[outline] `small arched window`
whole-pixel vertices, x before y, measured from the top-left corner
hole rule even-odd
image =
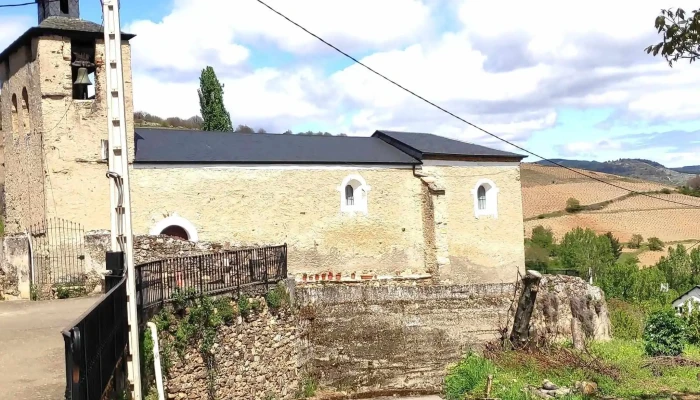
[[[340,193],[340,204],[341,212],[345,212],[349,213],[356,212],[361,212],[366,214],[368,209],[367,207],[368,193],[371,188],[360,175],[352,174],[345,178],[341,184],[337,189]]]
[[[494,218],[498,218],[498,194],[499,190],[496,186],[494,182],[488,179],[480,179],[471,191],[473,198],[473,202],[474,214],[476,218],[489,216]]]
[[[198,242],[198,233],[196,227],[191,222],[175,213],[173,215],[161,220],[150,229],[149,234],[152,235],[165,235],[195,242]]]
[[[13,94],[11,100],[12,104],[11,105],[11,114],[12,124],[13,138],[17,138],[18,137],[19,127],[18,104],[17,98],[16,94]]]
[[[352,186],[353,185],[346,185],[345,190],[345,195],[346,205],[349,206],[353,206],[354,204],[354,190]]]
[[[30,122],[29,105],[28,93],[26,87],[22,90],[22,123],[24,132],[31,132]]]
[[[478,209],[481,210],[485,210],[486,208],[486,190],[485,188],[482,184],[478,189],[477,193],[478,201]]]

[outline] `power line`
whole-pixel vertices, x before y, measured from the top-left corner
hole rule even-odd
[[[623,187],[619,185],[586,174],[582,172],[541,156],[510,141],[502,138],[488,131],[442,107],[409,89],[405,87],[363,63],[356,58],[337,47],[275,9],[270,6],[261,0],[255,0],[270,10],[302,30],[349,59],[399,88],[415,97],[449,115],[486,134],[492,137],[510,145],[522,151],[558,166],[593,180],[636,194],[659,200],[686,206],[693,208],[700,208],[700,206],[658,197]]]
[[[36,0],[31,2],[22,3],[12,4],[0,4],[0,8],[13,7],[17,7],[30,5],[37,4]]]

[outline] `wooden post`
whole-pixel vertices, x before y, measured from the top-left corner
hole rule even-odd
[[[491,397],[492,384],[493,380],[493,375],[488,375],[487,380],[486,390],[485,395],[485,399],[490,399]]]
[[[512,329],[510,339],[512,346],[517,349],[524,347],[529,342],[529,330],[530,322],[538,290],[542,275],[536,271],[529,270],[522,280],[523,288],[518,302],[518,306],[515,315]]]

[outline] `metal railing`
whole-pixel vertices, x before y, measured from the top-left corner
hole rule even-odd
[[[70,400],[85,400],[100,399],[113,378],[127,347],[128,335],[126,278],[122,278],[94,305],[85,313],[75,321],[73,325],[62,332],[65,344],[66,380],[66,388],[65,399]]]
[[[185,291],[202,295],[215,295],[227,293],[238,293],[251,287],[262,287],[267,289],[269,285],[287,278],[287,244],[276,246],[226,251],[219,253],[182,257],[155,261],[136,266],[136,278],[137,300],[139,306],[140,322],[144,321],[143,314],[173,300],[173,296],[179,291]]]

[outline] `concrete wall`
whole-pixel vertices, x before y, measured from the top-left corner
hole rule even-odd
[[[441,222],[438,226],[437,241],[439,246],[440,235],[447,245],[449,262],[441,267],[440,280],[458,283],[487,283],[512,282],[516,280],[518,271],[524,273],[524,241],[520,176],[520,167],[518,163],[478,163],[474,162],[459,166],[423,166],[423,172],[436,180],[436,184],[445,190],[444,196],[436,196],[435,215]],[[480,180],[486,178],[493,182],[499,190],[498,197],[497,217],[491,216],[476,217],[474,210],[474,198],[472,191]]]
[[[41,86],[43,81],[40,72],[40,62],[37,48],[38,40],[34,39],[31,44],[20,48],[14,53],[4,63],[0,63],[0,82],[2,83],[0,112],[2,116],[2,147],[4,158],[4,174],[6,198],[5,231],[12,234],[22,232],[31,224],[41,221],[45,215],[45,203],[44,172],[42,160],[42,133],[44,129],[42,118],[42,97]],[[16,108],[12,97],[16,98]]]
[[[242,168],[199,168],[134,169],[132,175],[133,225],[136,233],[147,233],[158,222],[167,216],[175,213],[191,222],[197,228],[200,240],[228,241],[236,245],[262,245],[287,243],[289,247],[289,270],[293,273],[350,272],[377,274],[393,274],[397,271],[425,272],[424,259],[421,183],[409,169],[378,168],[374,169],[264,169]],[[368,197],[368,213],[345,214],[340,212],[340,193],[337,189],[348,174],[360,174],[371,187]]]
[[[501,330],[509,331],[517,297],[514,284],[433,285],[428,286],[366,285],[309,285],[295,288],[300,320],[308,323],[306,345],[311,356],[310,367],[318,377],[323,387],[344,391],[387,395],[417,391],[440,392],[447,369],[470,350],[479,350],[484,344],[501,339]],[[547,275],[541,283],[532,323],[535,335],[557,340],[609,339],[609,320],[604,296],[599,289],[588,285],[579,278]]]

